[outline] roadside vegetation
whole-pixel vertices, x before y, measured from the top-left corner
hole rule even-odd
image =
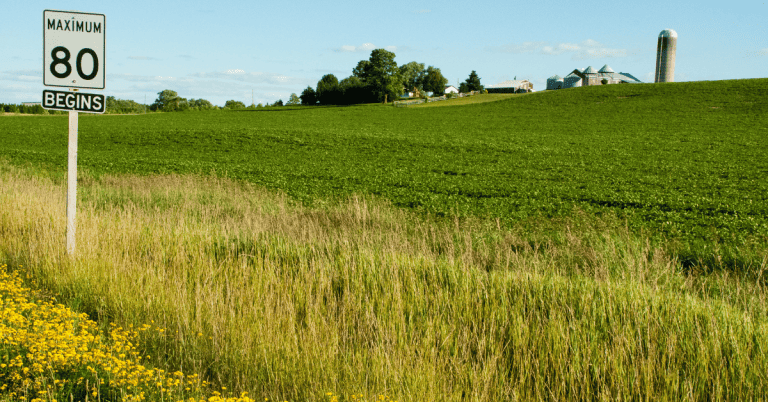
[[[140,344],[146,367],[197,376],[236,397],[243,391],[256,400],[494,400],[758,400],[768,398],[768,342],[766,188],[766,79],[722,82],[597,87],[512,97],[496,102],[435,109],[384,107],[286,107],[284,113],[254,112],[174,114],[81,118],[77,258],[69,259],[65,252],[66,120],[61,118],[0,118],[0,263],[73,310],[86,313],[109,335],[108,328],[157,328],[142,332]],[[8,360],[27,352],[4,344]]]

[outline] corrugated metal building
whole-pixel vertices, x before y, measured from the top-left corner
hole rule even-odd
[[[484,87],[490,93],[523,93],[532,92],[533,88],[533,84],[527,80],[510,80]]]
[[[608,84],[642,83],[635,77],[628,73],[617,73],[611,67],[606,64],[599,70],[595,70],[591,65],[584,69],[575,69],[563,79],[556,75],[547,79],[547,90],[556,89],[577,87],[595,85],[603,85],[603,79]]]

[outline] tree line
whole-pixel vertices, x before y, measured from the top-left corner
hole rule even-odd
[[[395,60],[395,53],[383,49],[374,49],[368,60],[361,60],[352,70],[352,75],[339,81],[335,74],[326,74],[318,82],[316,88],[309,86],[298,96],[293,92],[285,105],[343,105],[392,101],[399,99],[403,93],[412,91],[423,97],[429,92],[442,95],[448,82],[439,68],[414,61],[398,66]],[[111,95],[106,98],[106,113],[122,114],[154,112],[198,111],[226,109],[230,110],[247,109],[284,105],[282,98],[270,105],[253,105],[246,107],[242,101],[228,100],[223,107],[219,107],[204,99],[187,99],[182,97],[175,91],[167,89],[158,93],[157,99],[149,106],[130,100],[117,99]],[[32,106],[0,104],[0,110],[13,113],[48,114],[65,113],[45,110],[39,105]],[[473,70],[465,81],[460,84],[459,92],[465,93],[484,90],[477,72]]]
[[[425,63],[412,62],[399,66],[395,61],[395,53],[382,49],[374,49],[368,60],[362,60],[352,69],[352,75],[339,81],[334,74],[325,74],[318,82],[315,88],[308,86],[299,97],[301,105],[341,105],[392,101],[400,98],[404,91],[431,92],[435,94],[442,94],[448,81],[442,74],[439,68],[431,66],[425,67]]]

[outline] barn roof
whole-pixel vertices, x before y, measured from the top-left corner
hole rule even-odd
[[[530,82],[527,80],[509,80],[496,84],[485,87],[487,88],[516,88],[525,83]]]
[[[601,73],[615,73],[615,72],[610,66],[606,64],[598,71]]]

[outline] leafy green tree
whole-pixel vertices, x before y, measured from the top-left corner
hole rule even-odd
[[[228,100],[227,102],[226,100],[224,107],[228,109],[241,109],[245,108],[245,104],[243,102],[234,100]]]
[[[316,93],[318,101],[322,104],[337,104],[341,103],[342,93],[338,80],[334,74],[327,74],[322,77],[320,81],[318,81]]]
[[[289,98],[288,103],[287,101],[286,105],[297,105],[301,104],[301,100],[300,99],[296,94],[297,93],[292,93]]]
[[[466,92],[473,91],[480,91],[484,89],[483,85],[481,84],[480,79],[475,70],[472,71],[466,81],[465,80],[467,90]],[[466,91],[462,91],[460,92],[464,92]]]
[[[300,94],[301,104],[304,105],[316,105],[317,101],[316,91],[311,87],[309,85],[307,88],[303,90],[301,96]]]
[[[448,79],[443,76],[440,69],[430,66],[426,70],[424,80],[423,89],[426,91],[431,92],[435,95],[442,95],[445,91],[445,86],[448,82]]]
[[[169,90],[166,89],[158,93],[158,97],[155,101],[151,106],[151,110],[156,110],[165,111],[168,104],[176,102],[180,99],[176,91]]]
[[[428,90],[423,86],[427,73],[424,64],[413,61],[399,67],[399,71],[405,87],[406,91],[410,91],[415,88],[419,90]]]
[[[395,53],[383,49],[375,49],[371,53],[368,63],[359,63],[353,73],[362,66],[362,79],[371,89],[375,95],[378,101],[393,100],[399,98],[403,91],[403,81],[398,67],[395,61]]]
[[[280,98],[279,100],[274,102],[272,106],[282,106],[284,105],[282,100]]]
[[[190,99],[189,101],[190,107],[195,109],[198,110],[209,110],[217,108],[209,101],[204,99]]]
[[[370,63],[368,60],[360,60],[357,65],[353,70],[353,76],[357,77],[363,80],[365,79],[366,71],[369,67]]]
[[[189,103],[187,99],[179,97],[170,100],[165,103],[162,110],[168,112],[181,111],[185,111],[190,109]]]
[[[364,83],[362,79],[354,75],[351,76],[343,79],[339,84],[342,89],[364,86]]]
[[[107,96],[106,100],[106,104],[105,113],[114,114],[141,113],[145,111],[145,105],[138,104],[138,103],[132,100],[127,100],[117,99],[113,96]]]
[[[339,85],[343,94],[342,104],[350,104],[369,103],[376,102],[376,98],[373,96],[373,92],[365,82],[360,78],[354,75],[353,75],[342,80]]]

